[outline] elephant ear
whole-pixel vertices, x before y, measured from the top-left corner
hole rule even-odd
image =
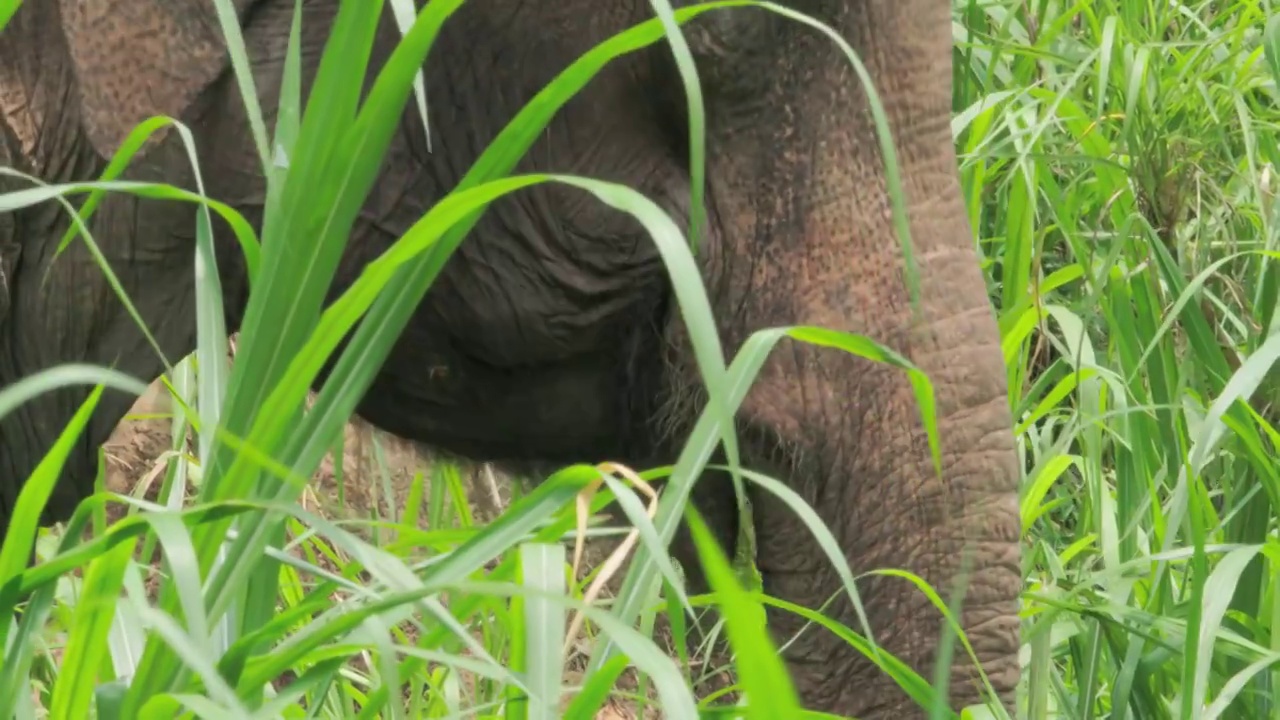
[[[208,0],[59,0],[63,27],[72,64],[79,85],[83,126],[96,151],[108,158],[138,123],[153,115],[167,115],[177,119],[228,66],[226,47],[213,3]],[[231,0],[240,18],[256,0]]]

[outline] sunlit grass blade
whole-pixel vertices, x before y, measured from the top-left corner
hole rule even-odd
[[[617,679],[628,666],[629,660],[625,655],[618,654],[610,658],[600,670],[587,677],[584,685],[565,710],[564,720],[594,720],[606,702],[608,693],[612,690]]]
[[[89,564],[86,572],[83,593],[77,602],[70,633],[57,682],[53,689],[50,713],[52,717],[71,718],[88,717],[97,682],[98,672],[107,656],[107,642],[121,592],[126,568],[131,561],[134,542],[128,542],[118,545]]]
[[[534,595],[523,600],[523,645],[526,658],[525,669],[530,691],[527,719],[532,720],[553,720],[559,717],[559,700],[561,692],[561,677],[564,661],[559,651],[567,624],[563,608],[547,599],[565,593],[565,551],[562,545],[528,543],[520,546],[522,580],[526,586],[547,594],[543,596]]]
[[[22,0],[0,0],[0,32],[4,29],[8,22],[22,4]]]
[[[740,680],[747,689],[747,717],[761,720],[796,716],[800,709],[799,700],[781,656],[768,635],[763,607],[741,588],[717,542],[696,511],[690,506],[686,512],[692,536],[709,583],[719,600],[721,614],[725,621],[728,639],[736,658],[735,666]]]
[[[18,496],[0,551],[0,594],[16,600],[16,579],[27,567],[36,536],[37,524],[71,450],[79,440],[101,397],[104,387],[98,384],[89,395],[23,486]],[[0,647],[5,653],[4,671],[0,678],[0,714],[7,716],[12,714],[19,692],[19,688],[33,659],[28,648],[19,643],[10,644],[10,622],[0,622]]]
[[[100,385],[94,388],[22,487],[18,495],[0,551],[0,587],[5,586],[27,566],[34,543],[38,524],[47,502],[62,473],[62,468],[85,428],[104,391],[104,387]]]

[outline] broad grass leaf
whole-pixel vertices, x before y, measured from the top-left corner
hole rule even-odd
[[[22,487],[11,513],[8,530],[0,547],[0,593],[10,602],[16,601],[17,581],[27,567],[35,541],[38,522],[48,500],[61,475],[63,465],[77,443],[101,397],[104,387],[100,384],[93,389]],[[9,643],[9,633],[12,627],[10,623],[0,623],[0,647],[5,653],[4,671],[0,678],[0,717],[12,715],[20,687],[33,658],[29,648],[22,643]],[[19,628],[21,641],[30,638],[31,625],[25,623]]]
[[[98,385],[93,389],[23,485],[12,510],[7,531],[0,549],[0,587],[6,586],[26,568],[35,540],[37,527],[48,500],[61,477],[63,466],[75,446],[80,442],[82,434],[103,393],[104,386]]]
[[[602,668],[586,677],[582,688],[565,710],[564,720],[594,720],[607,701],[608,694],[614,687],[617,680],[629,665],[629,659],[624,655],[618,653],[605,662]]]
[[[1194,683],[1190,690],[1190,703],[1197,713],[1202,711],[1208,699],[1209,674],[1215,659],[1216,638],[1234,594],[1234,590],[1247,566],[1262,549],[1258,546],[1238,548],[1226,553],[1203,585],[1207,590],[1203,596],[1203,604],[1198,635],[1187,637],[1188,649],[1194,651],[1197,657]]]
[[[690,506],[686,515],[690,531],[709,584],[719,600],[720,612],[725,622],[727,636],[736,658],[735,665],[740,682],[747,690],[747,717],[763,719],[794,717],[800,710],[799,699],[782,658],[768,635],[763,607],[748,593],[742,589],[718,543],[696,511]]]
[[[131,541],[119,544],[89,563],[85,576],[85,580],[72,617],[72,622],[57,681],[53,689],[50,711],[51,717],[66,718],[88,717],[100,670],[108,656],[108,638],[123,584],[124,577],[135,543]]]
[[[1068,468],[1082,462],[1080,456],[1065,454],[1051,457],[1029,478],[1030,486],[1024,491],[1020,512],[1023,534],[1027,533],[1038,518],[1050,508],[1042,503],[1049,490]]]
[[[21,5],[23,0],[0,0],[0,31],[2,31]]]
[[[523,644],[525,656],[525,672],[530,691],[527,714],[520,720],[555,720],[559,714],[559,701],[564,660],[560,651],[567,625],[564,608],[548,599],[565,593],[565,573],[566,559],[564,546],[558,544],[526,543],[519,546],[521,574],[524,585],[543,593],[523,598]]]

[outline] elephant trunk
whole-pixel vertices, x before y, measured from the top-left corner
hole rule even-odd
[[[794,23],[782,33],[737,71],[763,95],[743,111],[744,85],[709,84],[711,205],[715,231],[704,257],[726,344],[731,352],[755,329],[785,325],[814,325],[866,335],[899,351],[929,375],[934,387],[942,457],[942,479],[935,474],[919,408],[905,372],[830,349],[790,342],[776,349],[740,410],[745,464],[771,470],[810,502],[839,541],[855,576],[875,570],[906,570],[926,580],[943,599],[953,598],[957,581],[966,586],[958,619],[996,691],[1008,706],[1019,674],[1017,599],[1020,583],[1016,460],[999,339],[958,184],[950,125],[950,20],[947,3],[904,0],[866,0],[810,9],[842,32],[867,66],[886,110],[895,143],[921,286],[921,314],[913,315],[878,139],[863,87],[845,57],[826,36]],[[883,673],[830,633],[814,626],[785,652],[808,707],[866,718],[915,716],[919,711]],[[816,609],[842,588],[837,575],[795,513],[764,493],[753,496],[760,568],[767,594]],[[858,586],[876,641],[930,681],[944,621],[925,594],[901,577],[875,575],[859,578]],[[950,693],[953,708],[980,701],[974,668],[962,646],[957,644]],[[828,616],[862,633],[846,595],[825,610]],[[805,622],[779,610],[769,620],[784,642]]]

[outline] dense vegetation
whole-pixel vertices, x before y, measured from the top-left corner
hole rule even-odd
[[[612,641],[591,646],[591,674],[570,687],[564,717],[592,718],[624,668],[624,653],[671,717],[692,717],[687,666],[649,638],[657,614],[680,618],[666,555],[644,550],[672,530],[680,494],[667,492],[646,521],[644,485],[624,470],[606,480],[591,466],[567,468],[516,501],[497,522],[472,523],[454,471],[442,465],[415,488],[419,502],[369,528],[342,527],[297,506],[301,485],[333,443],[397,328],[487,200],[533,182],[570,182],[643,220],[668,257],[692,328],[706,333],[711,321],[680,230],[637,193],[585,179],[507,176],[554,109],[613,55],[665,40],[658,20],[614,40],[567,72],[498,139],[453,195],[438,205],[336,305],[320,313],[327,277],[297,273],[283,257],[304,252],[331,268],[364,194],[430,40],[458,0],[433,0],[383,72],[383,82],[360,104],[361,44],[378,4],[347,3],[314,93],[327,111],[301,114],[296,95],[286,94],[280,126],[254,129],[273,188],[262,238],[237,224],[256,282],[235,364],[227,364],[218,283],[206,273],[200,284],[199,350],[174,366],[175,438],[195,429],[197,451],[169,459],[159,506],[139,502],[125,519],[106,526],[103,507],[122,499],[104,492],[89,498],[67,528],[37,533],[33,521],[67,448],[57,446],[32,479],[0,556],[0,609],[22,613],[0,627],[0,717],[174,717],[181,707],[202,717],[526,717],[556,717],[571,613],[585,611],[593,634]],[[1280,162],[1280,24],[1262,1],[1202,2],[955,0],[955,129],[965,191],[1001,325],[1024,474],[1025,579],[1023,712],[1030,718],[1280,718],[1280,551],[1272,521],[1280,504],[1280,300],[1275,168]],[[708,548],[751,717],[793,717],[794,696],[758,620],[763,602],[746,574]],[[619,596],[607,605],[583,601],[594,575],[568,573],[579,493],[598,506],[613,494],[625,498],[642,533]],[[719,416],[707,414],[671,474],[673,487],[687,486],[719,433]],[[309,381],[341,335],[358,325],[356,338],[309,411],[303,412]],[[83,201],[85,188],[53,187],[0,195],[0,212],[65,196]],[[713,375],[746,373],[777,336],[765,334],[728,363],[707,357]],[[62,369],[51,379],[140,389],[112,373]],[[162,120],[142,124],[108,171],[108,181]],[[115,184],[99,188],[196,200],[189,192]],[[0,390],[0,413],[35,386],[20,384]],[[147,561],[158,547],[167,561],[147,588]],[[208,224],[200,223],[196,252],[211,261]],[[79,433],[96,392],[64,436]],[[874,353],[870,343],[848,337],[849,351]],[[42,562],[23,571],[33,541]]]
[[[1026,544],[1027,672],[1031,717],[1275,717],[1280,605],[1273,518],[1280,507],[1280,353],[1275,186],[1279,28],[1267,3],[1093,3],[1076,6],[1044,1],[1021,9],[968,7],[958,14],[957,137],[966,157],[962,171],[998,303],[1026,472],[1022,502]]]

